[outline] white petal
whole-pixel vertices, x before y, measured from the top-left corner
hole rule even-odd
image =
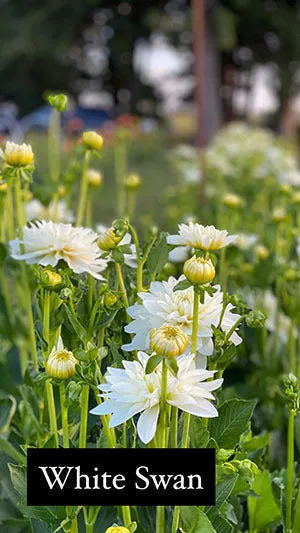
[[[159,405],[155,405],[154,407],[145,410],[140,416],[137,424],[137,428],[138,434],[141,440],[146,444],[150,442],[153,438],[155,434],[156,430],[158,417],[159,413]]]

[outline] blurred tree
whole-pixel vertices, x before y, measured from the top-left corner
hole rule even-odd
[[[1,82],[0,97],[16,101],[23,115],[43,102],[42,95],[48,89],[55,91],[66,91],[76,96],[87,86],[108,91],[113,97],[115,107],[123,101],[127,101],[127,110],[134,113],[138,111],[137,102],[144,98],[157,99],[152,87],[146,85],[135,75],[133,61],[135,45],[138,39],[149,39],[151,33],[169,25],[168,32],[175,40],[182,30],[182,25],[176,26],[171,20],[173,12],[185,12],[190,0],[144,0],[75,0],[71,3],[67,0],[32,0],[28,2],[21,0],[0,0],[0,70]]]
[[[232,88],[236,88],[240,78],[237,73],[242,72],[246,81],[246,89],[251,90],[251,72],[258,63],[272,65],[274,73],[271,88],[279,102],[279,115],[282,121],[286,110],[289,106],[289,100],[300,88],[300,0],[267,0],[263,1],[243,0],[221,0],[214,3],[216,31],[222,53],[223,90],[223,97],[226,118],[231,118],[233,113],[231,105]]]

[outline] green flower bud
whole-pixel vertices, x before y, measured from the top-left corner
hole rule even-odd
[[[49,95],[47,98],[48,101],[50,105],[58,111],[61,112],[65,111],[66,107],[67,107],[68,99],[66,95],[64,94],[59,94],[57,95]]]
[[[70,299],[71,299],[73,293],[72,289],[65,287],[67,288],[62,289],[60,293],[60,299],[66,301]]]
[[[235,449],[224,449],[222,448],[217,451],[216,459],[217,463],[223,463],[228,461],[229,457],[233,455],[235,453],[234,450]]]
[[[113,293],[109,291],[107,291],[104,296],[104,303],[105,307],[109,308],[113,307],[116,304],[117,300],[117,296]]]
[[[263,327],[265,323],[266,317],[264,313],[258,310],[252,310],[246,315],[245,319],[248,326],[254,328],[258,328]]]
[[[63,282],[62,277],[57,273],[48,269],[42,272],[40,278],[41,286],[49,290],[57,290],[61,289]]]

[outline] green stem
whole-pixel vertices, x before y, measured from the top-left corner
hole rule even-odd
[[[159,427],[159,444],[161,448],[166,448],[167,441],[166,437],[167,427],[167,404],[166,400],[167,398],[167,383],[168,371],[166,361],[163,357],[162,365],[161,388],[160,414]],[[158,506],[156,510],[156,533],[165,533],[165,511],[164,506]]]
[[[127,308],[129,304],[128,302],[127,293],[123,277],[121,267],[118,263],[115,263],[115,267],[119,286],[122,293],[123,301],[125,307]]]
[[[122,514],[124,526],[127,527],[132,523],[130,508],[129,506],[122,506]]]
[[[50,426],[51,433],[54,435],[55,443],[55,447],[58,448],[58,442],[59,444],[58,437],[57,424],[56,411],[54,397],[53,388],[52,383],[48,379],[45,386],[46,390],[48,407]]]
[[[199,313],[199,293],[198,289],[195,285],[194,288],[193,315],[192,336],[191,349],[191,353],[196,355],[197,347],[197,341]],[[184,413],[184,419],[182,439],[181,446],[183,448],[188,448],[189,442],[189,432],[191,416],[189,413]],[[175,505],[172,524],[171,533],[177,533],[179,525],[180,517],[180,507]]]
[[[12,183],[8,181],[7,186],[7,196],[6,207],[7,211],[6,216],[7,226],[7,230],[8,236],[10,240],[14,239],[15,235],[14,216],[13,202],[13,198]]]
[[[60,395],[61,418],[62,422],[63,442],[63,447],[65,448],[69,448],[69,443],[68,424],[68,409],[66,403],[66,398],[65,393],[66,391],[65,386],[65,382],[62,380],[59,387]]]
[[[233,325],[226,335],[225,340],[225,342],[229,341],[231,336],[237,328],[242,322],[244,320],[244,316],[240,316],[239,318]]]
[[[142,292],[143,290],[143,267],[144,263],[140,256],[140,246],[138,237],[136,232],[132,226],[130,224],[129,229],[136,249],[137,263],[137,292]]]
[[[171,448],[177,448],[178,444],[178,408],[173,406],[172,408],[171,421]]]
[[[48,355],[49,355],[50,349],[50,291],[46,289],[44,290],[43,313],[43,337],[47,344]]]
[[[84,384],[83,386],[81,398],[81,414],[80,427],[79,444],[79,448],[85,448],[86,446],[87,429],[88,413],[89,391],[89,386],[88,384]]]
[[[14,184],[15,201],[17,218],[17,223],[19,230],[19,234],[20,238],[22,238],[23,228],[25,222],[24,221],[24,211],[22,202],[21,191],[21,178],[18,176],[15,181]]]
[[[220,279],[220,283],[222,291],[225,292],[226,290],[227,275],[226,258],[226,249],[225,247],[221,249],[220,260],[220,265],[219,270],[220,274],[219,275]]]
[[[81,226],[83,223],[87,200],[88,188],[87,172],[89,164],[90,156],[90,152],[88,149],[85,154],[83,164],[81,181],[80,196],[77,212],[76,223],[77,226]]]
[[[294,419],[295,415],[292,410],[289,414],[288,428],[287,447],[287,473],[286,496],[286,527],[287,533],[290,533],[292,530],[292,497],[293,493],[294,461]]]
[[[117,190],[117,196],[118,216],[120,217],[124,216],[125,210],[126,197],[126,193],[124,185],[124,180],[127,174],[127,157],[125,140],[119,138],[115,144],[115,174]]]
[[[49,131],[48,142],[48,157],[50,177],[53,182],[57,182],[59,178],[60,170],[60,112],[53,108]]]
[[[89,315],[91,314],[93,306],[94,287],[94,278],[89,273],[88,275],[88,309]]]
[[[101,415],[101,419],[108,444],[110,448],[114,448],[116,445],[116,439],[115,432],[113,428],[109,428],[109,415]],[[94,387],[93,389],[97,403],[100,405],[102,401],[98,391],[97,387]]]

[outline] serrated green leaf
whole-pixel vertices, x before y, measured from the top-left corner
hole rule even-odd
[[[9,472],[10,472],[11,480],[15,490],[19,493],[22,499],[26,499],[26,468],[27,467],[13,464],[8,464]]]
[[[80,324],[78,320],[73,314],[67,304],[63,303],[69,321],[78,337],[82,340],[85,339],[87,333],[84,327]]]
[[[152,276],[160,272],[168,260],[168,247],[166,239],[168,233],[162,232],[157,239],[150,252],[148,258],[146,262],[146,266],[151,274]]]
[[[260,473],[255,479],[252,488],[259,497],[254,497],[252,496],[248,497],[248,511],[249,515],[250,531],[253,532],[261,533],[265,532],[267,528],[277,524],[279,525],[281,514],[279,509],[275,501],[272,491],[270,473],[265,470]]]
[[[217,442],[219,446],[228,449],[233,448],[238,443],[240,435],[247,429],[249,422],[256,404],[256,400],[249,400],[233,399],[224,402],[219,408],[219,416],[210,420],[209,425],[209,430],[211,435]]]
[[[216,491],[216,502],[215,506],[211,506],[207,508],[207,514],[212,522],[218,514],[219,509],[229,497],[231,493],[238,478],[238,474],[233,474],[226,477],[224,480],[217,484]]]
[[[217,533],[207,515],[202,511],[198,508],[194,506],[190,507],[181,507],[180,512],[183,524],[183,528],[186,533]]]
[[[207,428],[204,424],[202,419],[193,415],[191,418],[190,433],[191,443],[193,448],[204,448],[207,446],[210,436],[209,432]]]

